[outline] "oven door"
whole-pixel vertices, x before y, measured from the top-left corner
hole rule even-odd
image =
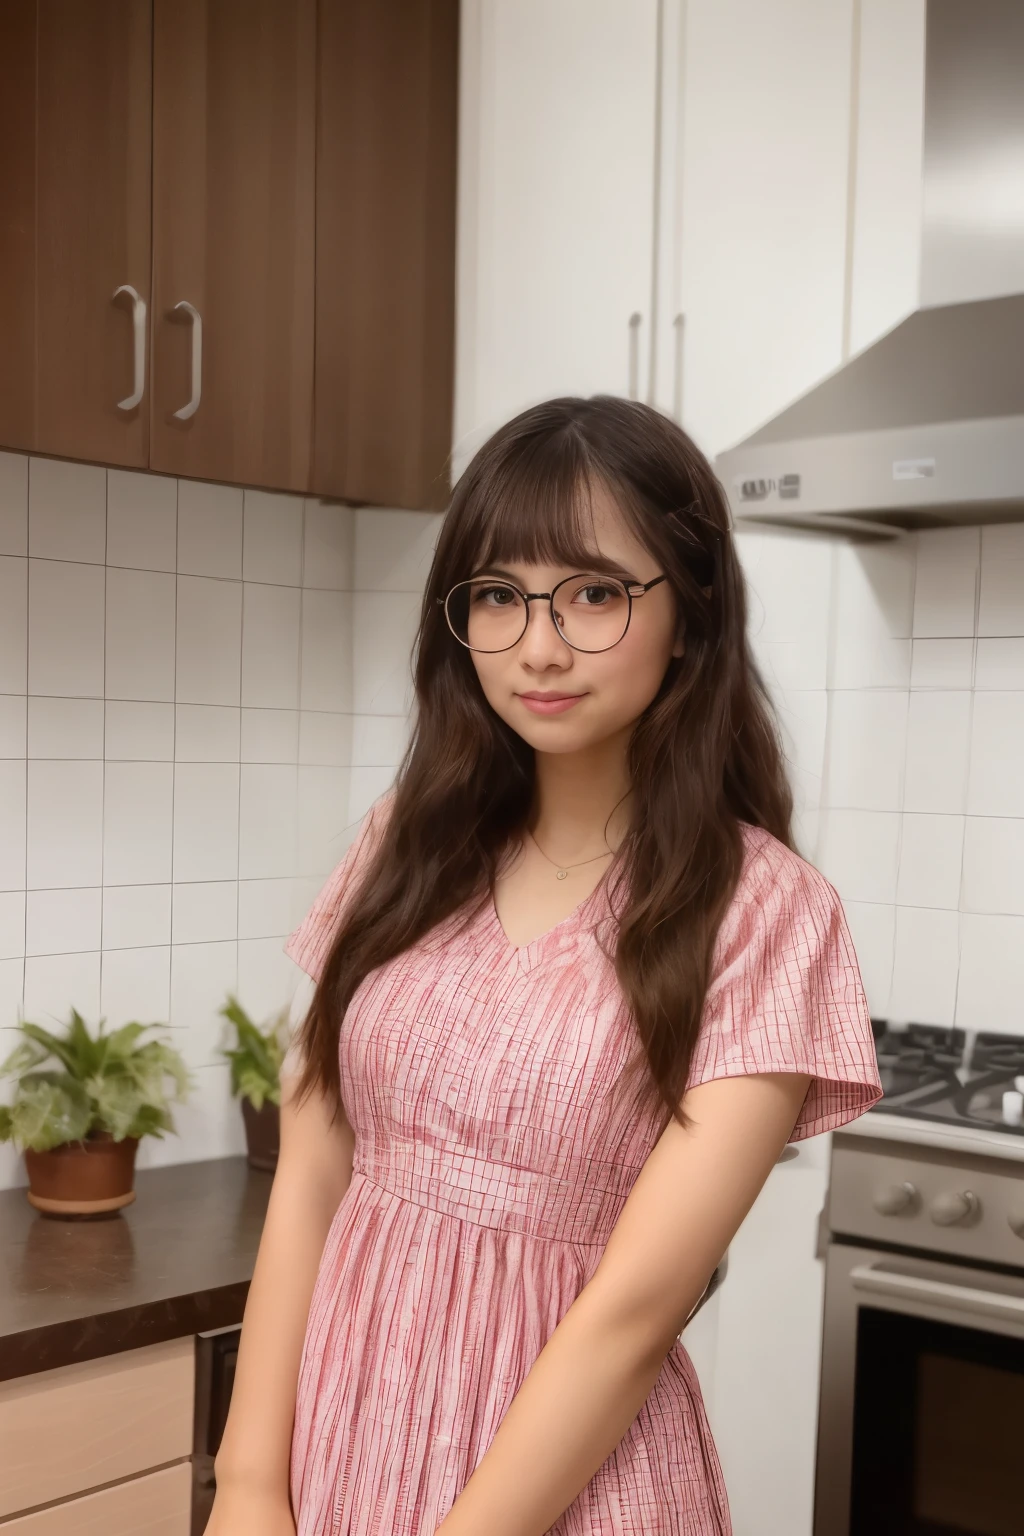
[[[1024,1529],[1024,1483],[1020,1450],[1024,1433],[1024,1275],[883,1252],[832,1241],[827,1256],[820,1403],[816,1471],[814,1536],[1019,1536]]]

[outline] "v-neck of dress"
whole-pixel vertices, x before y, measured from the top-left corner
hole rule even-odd
[[[599,895],[606,887],[611,870],[615,864],[614,860],[587,896],[551,928],[524,944],[514,944],[507,935],[500,920],[492,892],[488,900],[486,911],[488,920],[502,949],[518,962],[520,970],[530,970],[549,952],[560,948],[575,933]]]

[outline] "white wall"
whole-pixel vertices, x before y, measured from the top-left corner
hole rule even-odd
[[[866,545],[760,534],[741,535],[745,563],[767,615],[758,643],[798,746],[798,787],[803,800],[801,849],[831,878],[844,900],[874,1014],[941,1025],[1024,1033],[1024,652],[1024,526],[926,531],[890,543]]]
[[[0,453],[0,1027],[0,1054],[12,1048],[19,1015],[50,1024],[75,1005],[92,1024],[103,1014],[111,1027],[133,1018],[167,1024],[198,1080],[192,1102],[176,1111],[180,1135],[140,1146],[139,1166],[233,1152],[243,1147],[240,1119],[215,1050],[224,1027],[216,1012],[229,989],[260,1019],[290,1000],[300,974],[282,952],[283,939],[345,849],[364,810],[393,777],[407,731],[409,655],[423,580],[440,519],[433,515],[364,509],[54,460]],[[9,1145],[0,1148],[0,1185],[24,1183],[23,1163]]]

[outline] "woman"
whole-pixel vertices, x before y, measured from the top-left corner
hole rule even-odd
[[[842,909],[832,886],[791,849],[791,803],[775,726],[747,644],[744,588],[722,491],[706,461],[676,424],[641,403],[598,397],[547,401],[500,428],[463,473],[444,521],[424,596],[415,659],[417,721],[394,786],[378,798],[287,950],[317,982],[283,1092],[281,1156],[246,1312],[231,1412],[218,1458],[214,1536],[683,1536],[730,1532],[728,1501],[694,1370],[679,1335],[785,1144],[851,1121],[881,1096],[867,1008]]]

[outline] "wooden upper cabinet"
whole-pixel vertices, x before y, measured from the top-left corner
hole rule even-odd
[[[158,471],[301,491],[309,484],[313,383],[316,0],[155,0],[153,67],[153,374],[150,465]]]
[[[4,445],[124,465],[144,466],[148,455],[145,383],[145,317],[132,295],[114,291],[128,284],[144,305],[150,296],[151,0],[110,0],[84,6],[79,0],[4,0],[0,13],[0,440]]]
[[[458,48],[459,0],[321,0],[319,11],[316,216],[316,358],[312,490],[354,501],[413,508],[443,507],[449,494],[453,380]]]

